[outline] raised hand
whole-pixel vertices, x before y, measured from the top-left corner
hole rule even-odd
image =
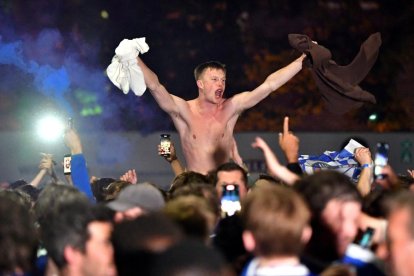
[[[290,171],[285,167],[281,165],[276,156],[266,142],[260,137],[256,137],[254,142],[252,143],[252,147],[261,149],[264,155],[269,174],[283,181],[288,184],[292,185],[298,178],[298,176]]]
[[[364,147],[360,147],[355,149],[355,153],[354,154],[355,158],[359,164],[363,165],[366,164],[371,164],[372,162],[371,152],[370,152],[369,148]]]
[[[279,134],[279,145],[284,153],[285,156],[289,164],[290,163],[294,163],[298,162],[299,148],[299,138],[293,134],[294,133],[289,130],[289,117],[285,117],[284,119],[283,128],[283,132]]]
[[[132,184],[137,184],[138,182],[138,178],[135,169],[131,169],[133,170],[129,170],[124,174],[120,177],[120,180],[124,181],[129,182]]]

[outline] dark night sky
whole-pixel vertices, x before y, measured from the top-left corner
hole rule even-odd
[[[242,115],[236,127],[237,131],[269,131],[280,125],[283,115],[290,115],[293,128],[303,131],[363,130],[368,131],[414,131],[414,124],[408,119],[414,116],[413,87],[413,59],[414,39],[413,30],[414,4],[410,1],[331,1],[222,1],[131,1],[99,0],[82,1],[76,0],[46,1],[0,0],[0,131],[23,130],[29,127],[34,119],[47,112],[54,112],[64,117],[73,116],[78,127],[87,130],[137,130],[143,133],[173,129],[170,118],[161,111],[148,93],[139,98],[131,94],[125,95],[111,84],[104,73],[119,42],[124,38],[146,37],[151,50],[142,57],[172,93],[188,100],[197,96],[192,71],[196,65],[207,60],[220,60],[228,66],[228,80],[227,95],[254,88],[270,73],[292,61],[298,55],[290,47],[287,40],[288,33],[303,33],[330,49],[338,64],[347,64],[358,51],[361,43],[371,34],[378,31],[382,34],[383,44],[376,64],[361,86],[376,95],[377,105],[368,105],[342,116],[333,115],[326,111],[309,74],[305,69],[288,84],[262,103]],[[378,121],[368,122],[368,117],[373,113],[378,114]]]

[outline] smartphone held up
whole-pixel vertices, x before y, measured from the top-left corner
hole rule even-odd
[[[239,192],[238,185],[231,184],[227,184],[222,186],[221,209],[221,215],[224,219],[224,217],[232,216],[241,210],[241,206]]]
[[[385,178],[385,176],[382,172],[383,168],[388,164],[389,152],[389,144],[384,142],[380,142],[378,143],[377,143],[375,156],[374,163],[374,178],[377,179],[381,179]]]
[[[171,141],[170,134],[161,134],[160,137],[160,141],[161,155],[165,157],[169,157],[171,154]]]

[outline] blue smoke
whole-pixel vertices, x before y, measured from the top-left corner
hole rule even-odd
[[[36,60],[27,58],[24,52],[23,41],[18,41],[7,43],[4,42],[0,36],[0,64],[14,66],[21,70],[24,73],[32,75],[35,88],[44,95],[51,98],[69,115],[73,114],[72,108],[64,98],[65,94],[69,91],[71,82],[70,77],[65,67],[55,68],[47,64],[39,64]],[[32,49],[40,49],[44,44],[46,49],[45,56],[46,58],[52,56],[47,54],[48,43],[45,39],[47,37],[52,38],[51,42],[59,37],[56,36],[57,32],[56,30],[45,30],[39,35],[39,39],[35,42]]]

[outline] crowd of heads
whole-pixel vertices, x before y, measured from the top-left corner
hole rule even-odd
[[[207,175],[186,170],[172,178],[169,190],[162,190],[156,183],[129,181],[110,177],[92,178],[89,183],[93,198],[80,191],[74,178],[66,183],[54,180],[39,186],[21,180],[11,183],[0,191],[0,249],[0,265],[1,275],[50,275],[54,273],[65,275],[257,275],[269,273],[280,276],[280,264],[303,265],[301,275],[309,273],[324,275],[362,275],[367,271],[373,275],[410,275],[414,270],[411,259],[414,240],[414,196],[409,187],[414,183],[411,173],[402,177],[395,175],[389,166],[387,180],[371,181],[370,193],[363,195],[349,176],[335,170],[322,170],[309,175],[301,174],[294,183],[286,183],[271,173],[264,173],[255,179],[242,167],[232,161],[219,166]],[[228,184],[237,190],[241,208],[234,215],[223,212],[222,200]],[[367,228],[374,229],[373,239],[368,246],[359,244]],[[370,258],[362,258],[368,265],[361,265],[361,259],[354,252],[361,252]]]

